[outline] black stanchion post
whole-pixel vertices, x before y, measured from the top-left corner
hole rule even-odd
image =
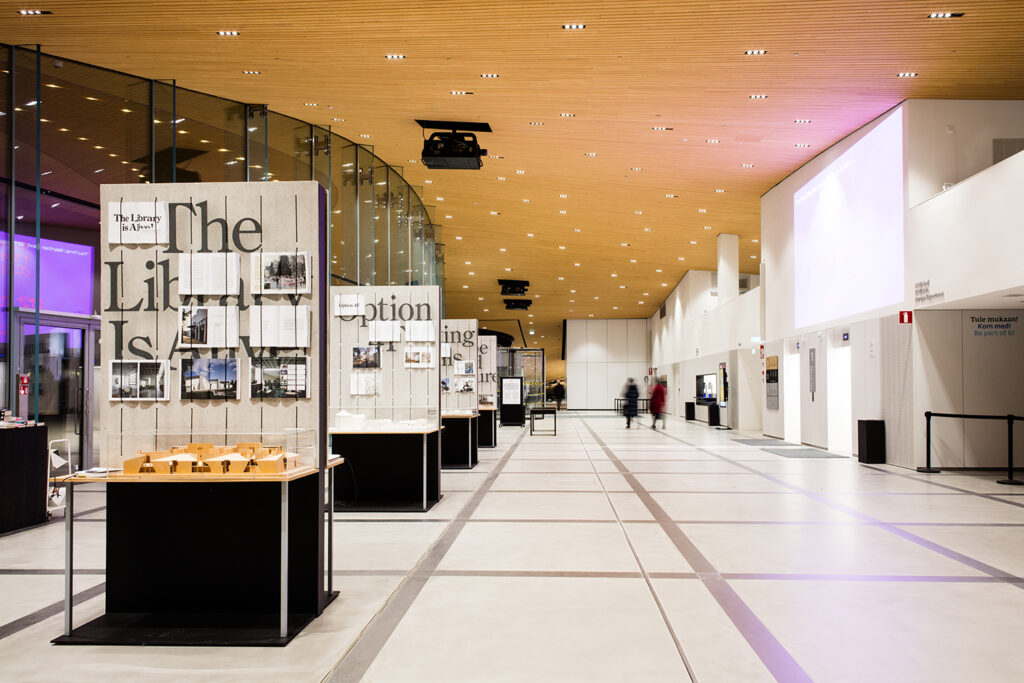
[[[1024,485],[1024,480],[1016,480],[1014,477],[1013,440],[1013,427],[1016,417],[1013,415],[1007,415],[1008,431],[1008,478],[1003,480],[998,480],[998,483],[1008,485]]]
[[[938,473],[942,470],[931,467],[931,425],[932,411],[925,411],[926,425],[926,463],[925,467],[918,467],[916,471],[924,473]]]

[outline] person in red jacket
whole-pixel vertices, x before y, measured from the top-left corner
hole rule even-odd
[[[661,418],[664,429],[665,421],[663,414],[665,408],[666,392],[665,381],[662,379],[656,383],[651,392],[650,399],[650,411],[652,415],[652,429],[656,429],[657,421]]]

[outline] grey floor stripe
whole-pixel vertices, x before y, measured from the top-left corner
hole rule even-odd
[[[1024,589],[1024,583],[1016,580],[1013,574],[919,536],[896,525],[896,523],[885,522],[855,509],[830,500],[826,494],[809,491],[779,478],[771,474],[758,471],[745,465],[739,465],[766,479],[832,508],[885,530],[917,545],[935,552],[986,574],[1002,580],[1011,585]],[[688,446],[696,447],[679,437],[662,431],[663,436]],[[726,462],[734,462],[709,450],[701,450]]]
[[[903,478],[913,481],[925,483],[959,493],[968,494],[1006,504],[1019,507],[1024,507],[1024,503],[1016,501],[1004,499],[998,496],[1007,495],[1022,495],[1020,494],[996,494],[976,492],[971,490],[938,481],[930,477],[916,476],[899,472],[884,470],[868,465],[864,465],[865,468],[875,470],[882,474],[886,474]]]
[[[515,452],[527,433],[524,429],[498,462],[477,491],[465,504],[457,516],[442,533],[381,610],[369,623],[326,680],[330,683],[354,683],[361,680],[396,628],[437,568],[444,557],[508,461]]]
[[[56,569],[24,568],[25,569],[13,568],[0,569],[0,575],[22,575],[26,576],[35,575],[59,575],[63,576],[65,572],[64,568]],[[83,575],[105,575],[106,569],[77,569],[73,572],[75,576]]]
[[[64,599],[29,614],[0,626],[0,640],[12,635],[52,617],[64,612]],[[77,605],[104,593],[105,589],[105,582],[76,594],[73,599],[73,604]]]
[[[681,529],[629,471],[625,465],[603,441],[588,423],[583,420],[583,426],[588,430],[607,456],[616,466],[669,538],[692,568],[696,571],[702,582],[776,680],[787,683],[811,683],[812,679],[724,579]]]

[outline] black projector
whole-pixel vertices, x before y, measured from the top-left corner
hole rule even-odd
[[[425,166],[432,169],[465,169],[478,170],[482,167],[481,156],[486,155],[487,151],[480,148],[475,134],[460,132],[436,132],[423,142],[422,161]]]

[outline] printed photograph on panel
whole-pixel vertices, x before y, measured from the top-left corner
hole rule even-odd
[[[181,378],[181,400],[232,399],[238,398],[237,359],[200,359],[182,359]]]
[[[280,398],[285,399],[309,398],[307,378],[307,357],[285,357],[271,358],[252,358],[250,369],[250,397],[254,399]]]
[[[309,292],[307,252],[294,252],[292,253],[263,253],[260,260],[262,264],[261,281],[261,293],[305,293]]]
[[[380,347],[375,345],[364,347],[352,347],[352,367],[358,369],[380,369]]]

